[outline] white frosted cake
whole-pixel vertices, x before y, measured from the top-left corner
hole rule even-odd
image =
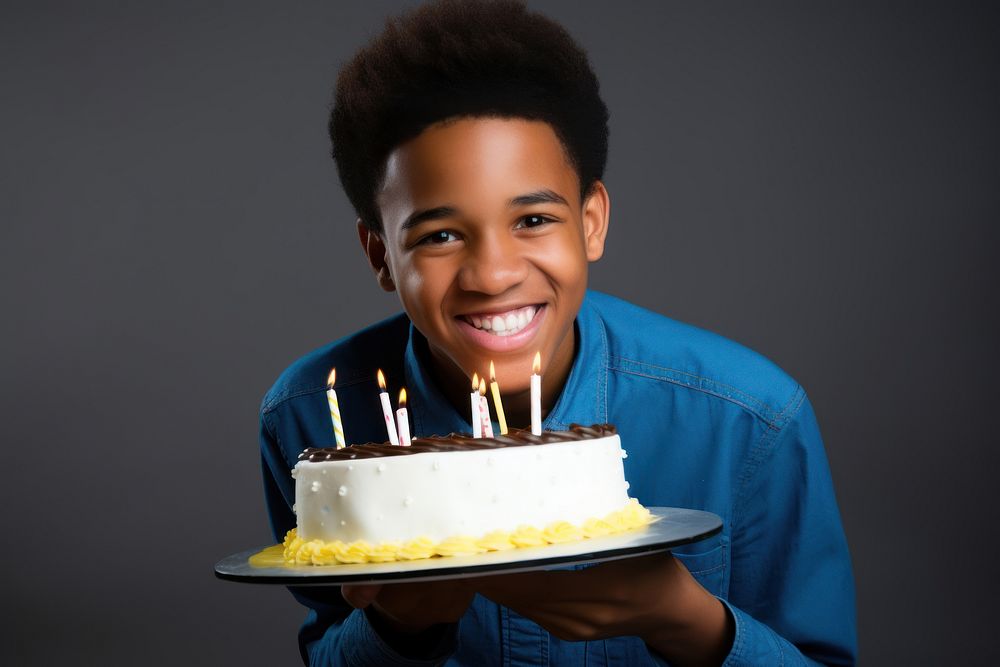
[[[375,562],[473,553],[524,546],[538,546],[627,530],[649,522],[649,513],[628,497],[622,462],[626,455],[614,427],[607,425],[585,427],[573,425],[570,430],[534,436],[529,432],[513,432],[505,436],[475,439],[460,435],[414,439],[410,447],[374,444],[349,447],[305,450],[295,468],[297,528],[285,540],[285,559],[301,563]]]

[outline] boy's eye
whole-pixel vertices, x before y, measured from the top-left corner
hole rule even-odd
[[[440,230],[427,235],[421,239],[419,243],[424,244],[440,245],[452,241],[457,240],[457,237],[451,232],[444,230]]]
[[[529,215],[526,215],[521,218],[518,223],[518,227],[527,228],[534,228],[553,221],[552,219],[546,216],[533,214]]]

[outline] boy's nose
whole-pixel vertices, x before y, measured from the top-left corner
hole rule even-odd
[[[527,262],[519,254],[514,243],[507,243],[494,239],[482,239],[471,247],[460,270],[458,280],[459,286],[463,291],[477,292],[490,295],[499,295],[524,281],[527,274]]]

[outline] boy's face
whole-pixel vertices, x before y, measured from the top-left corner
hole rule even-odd
[[[384,183],[377,199],[384,224],[381,237],[361,229],[362,242],[384,289],[395,289],[415,327],[426,337],[437,366],[449,382],[488,372],[491,359],[496,365],[498,380],[506,393],[527,390],[534,353],[541,352],[543,372],[553,373],[560,386],[571,366],[574,349],[573,323],[586,289],[588,263],[602,256],[609,210],[607,194],[601,183],[581,206],[578,178],[552,128],[544,122],[515,119],[471,118],[436,124],[394,151],[388,158]]]

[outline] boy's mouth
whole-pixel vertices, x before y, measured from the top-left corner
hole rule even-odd
[[[531,305],[503,312],[462,315],[461,319],[476,329],[483,331],[495,336],[504,337],[515,335],[525,329],[533,320],[540,309],[538,305]]]

